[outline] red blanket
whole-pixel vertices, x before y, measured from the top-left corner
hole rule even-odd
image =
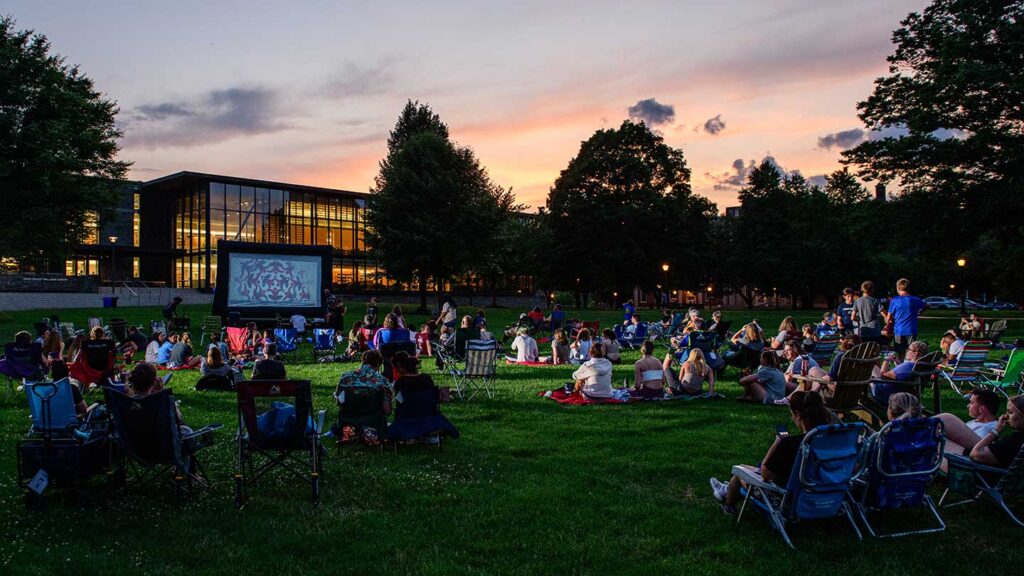
[[[506,364],[509,365],[535,366],[551,366],[551,364],[543,362],[526,362],[528,361],[519,362],[506,359]]]
[[[563,390],[560,389],[551,391],[549,397],[547,392],[539,392],[537,396],[544,396],[553,400],[561,404],[575,405],[598,404],[627,404],[628,402],[612,399],[591,399],[578,392],[570,394],[568,394]]]

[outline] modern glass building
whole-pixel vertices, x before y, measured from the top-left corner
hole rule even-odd
[[[180,288],[210,289],[217,284],[217,240],[278,244],[332,246],[332,287],[344,292],[417,290],[387,277],[376,261],[369,257],[365,244],[367,193],[192,172],[181,172],[146,182],[125,182],[121,188],[121,198],[112,219],[93,218],[86,242],[77,246],[71,259],[49,265],[49,272],[63,272],[68,276],[96,276],[103,283],[139,280]],[[534,289],[532,276],[518,275],[500,279],[498,294],[531,294]],[[458,278],[454,285],[447,283],[440,289],[459,293],[491,291],[480,278]]]

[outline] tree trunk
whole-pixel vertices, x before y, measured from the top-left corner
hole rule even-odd
[[[427,299],[427,279],[425,274],[420,273],[419,278],[420,307],[415,311],[418,313],[427,313],[428,311],[426,299]]]

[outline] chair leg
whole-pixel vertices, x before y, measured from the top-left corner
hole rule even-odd
[[[863,540],[863,536],[855,521],[853,516],[850,510],[849,502],[844,502],[841,507],[842,511],[849,522],[854,531],[856,535],[858,540]]]
[[[1014,512],[1005,501],[1001,494],[994,493],[990,495],[1008,515],[1015,524],[1020,527],[1024,527],[1024,523]]]

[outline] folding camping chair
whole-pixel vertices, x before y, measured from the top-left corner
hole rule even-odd
[[[249,342],[250,334],[248,328],[244,327],[232,327],[230,326],[226,328],[227,343],[230,355],[235,356],[245,356],[252,353]]]
[[[480,339],[480,328],[476,327],[470,328],[465,328],[459,327],[455,332],[454,345],[455,343],[455,355],[460,359],[464,359],[468,342]]]
[[[111,318],[109,325],[109,333],[120,343],[124,342],[127,338],[127,321],[122,318]]]
[[[718,352],[717,347],[718,337],[716,333],[705,331],[692,331],[687,337],[687,350],[700,349],[704,355],[707,365],[719,375],[724,368],[726,363]]]
[[[976,387],[987,388],[1001,393],[1008,399],[1012,396],[1024,392],[1024,354],[1024,350],[1014,349],[1008,358],[1004,368],[987,368],[975,382]]]
[[[195,387],[196,391],[218,391],[233,392],[235,389],[233,376],[230,377],[211,373],[203,376],[196,382]],[[234,370],[230,374],[235,375]]]
[[[484,391],[488,398],[493,398],[492,386],[496,376],[497,341],[493,340],[469,340],[466,347],[464,364],[461,368],[456,365],[452,374],[455,381],[455,392],[463,399],[471,399],[481,390],[472,388],[473,381],[478,380],[482,383]],[[468,392],[470,397],[465,398]]]
[[[7,383],[5,390],[5,396],[13,396],[16,391],[16,382],[20,382],[26,379],[40,379],[43,375],[43,367],[41,363],[42,355],[42,349],[41,344],[33,342],[26,346],[21,346],[16,343],[7,343],[4,347],[5,354],[0,360],[0,373],[6,377]]]
[[[411,392],[400,392],[395,398],[395,420],[388,427],[386,437],[393,442],[397,452],[399,442],[432,439],[440,449],[442,445],[443,437],[447,435],[455,439],[459,438],[459,431],[441,413],[439,407],[439,391],[435,386]]]
[[[72,340],[82,332],[75,329],[74,323],[70,322],[59,322],[56,327],[59,331],[62,338],[65,342]]]
[[[949,453],[945,455],[948,463],[947,488],[940,499],[939,508],[956,506],[978,501],[987,496],[1002,508],[1017,526],[1024,527],[1024,514],[1014,511],[1007,501],[1007,495],[1018,499],[1024,496],[1024,447],[1023,445],[1008,468],[993,467],[978,463],[965,456]],[[956,502],[944,503],[951,492],[967,497]]]
[[[223,328],[221,316],[209,315],[208,316],[204,316],[201,331],[201,336],[200,345],[204,344],[205,338],[210,337],[212,342],[212,335],[221,335],[223,332]]]
[[[69,367],[70,375],[84,385],[83,392],[88,391],[91,386],[100,384],[112,375],[115,369],[116,351],[116,346],[112,340],[106,339],[83,341],[80,352],[77,358]]]
[[[166,336],[168,333],[167,326],[165,321],[160,320],[158,321],[150,321],[150,329],[151,333],[160,333]]]
[[[361,336],[362,335],[368,349],[375,349],[374,339],[377,332],[380,328],[372,328],[364,327],[360,329]]]
[[[314,363],[320,358],[329,358],[333,360],[335,356],[335,348],[336,344],[335,331],[333,328],[313,328],[313,335],[312,359]]]
[[[39,471],[45,471],[46,485],[43,489],[51,485],[65,485],[76,488],[85,480],[110,467],[111,453],[106,429],[81,420],[77,417],[71,381],[67,378],[54,382],[41,382],[25,383],[25,390],[33,423],[27,437],[19,442],[17,448],[18,485],[26,489],[26,496],[30,501],[42,495],[42,490],[30,487]]]
[[[820,366],[826,366],[830,364],[838,346],[840,341],[838,337],[831,336],[829,337],[820,339],[816,344],[810,353],[810,357]]]
[[[862,522],[873,537],[895,537],[944,531],[945,525],[932,500],[926,491],[936,476],[942,463],[945,440],[940,419],[933,417],[895,420],[888,423],[875,435],[871,437],[863,452],[865,456],[862,471],[854,482],[854,506]],[[938,523],[937,527],[883,534],[876,531],[868,519],[868,514],[922,506],[930,511]]]
[[[192,431],[178,423],[176,405],[172,391],[167,389],[142,397],[129,396],[111,387],[104,387],[103,391],[107,408],[113,421],[114,433],[113,438],[121,452],[121,475],[127,477],[131,472],[135,484],[141,486],[157,480],[167,481],[174,486],[175,494],[179,496],[196,482],[205,487],[210,485],[204,469],[196,455],[202,449],[213,444],[215,430],[221,428],[222,424],[212,424]]]
[[[787,523],[799,521],[830,518],[845,515],[859,540],[863,538],[851,512],[849,501],[851,483],[854,479],[861,441],[866,429],[862,423],[821,425],[805,434],[785,488],[764,480],[757,469],[746,466],[734,466],[732,473],[748,484],[742,491],[744,501],[737,518],[737,525],[741,521],[748,503],[766,514],[774,529],[779,531],[786,544],[795,549],[786,528]]]
[[[106,332],[105,326],[102,318],[98,317],[88,317],[88,333],[92,334],[91,333],[93,329],[97,327],[104,328],[104,332]]]
[[[967,342],[959,353],[955,362],[952,366],[943,366],[940,375],[960,396],[965,394],[964,388],[968,385],[973,386],[981,375],[981,371],[988,357],[991,346],[991,341],[972,340]]]
[[[238,430],[238,467],[235,477],[235,505],[241,509],[247,498],[247,487],[272,470],[279,467],[311,486],[314,504],[319,504],[320,490],[320,477],[322,470],[320,437],[322,432],[325,411],[321,410],[314,420],[311,384],[309,380],[250,380],[237,382]],[[257,402],[261,399],[270,402],[267,410],[260,414]],[[257,467],[254,462],[258,456],[262,461]],[[291,400],[290,405],[281,400]]]
[[[387,428],[387,416],[385,410],[388,400],[386,391],[378,388],[358,387],[341,387],[335,395],[339,408],[338,420],[331,429],[339,445],[346,443],[357,443],[363,441],[367,430],[373,430],[379,440],[380,449],[383,450],[384,438]],[[344,428],[353,428],[353,434],[349,439],[345,439]]]
[[[293,357],[298,348],[298,340],[297,331],[293,328],[276,328],[274,331],[274,337],[278,352],[281,356],[288,357]]]
[[[616,326],[616,332],[617,340],[620,345],[627,346],[631,349],[636,349],[648,338],[648,326],[644,323],[637,323],[635,329],[631,336],[627,336],[620,325]]]

